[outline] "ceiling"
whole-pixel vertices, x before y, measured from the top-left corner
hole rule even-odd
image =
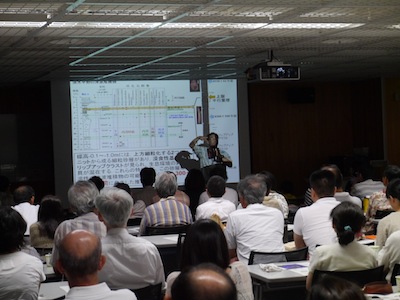
[[[88,80],[136,80],[204,78],[242,78],[246,69],[263,61],[275,60],[300,67],[302,80],[357,79],[400,76],[400,0],[220,0],[150,0],[50,1],[23,1],[0,1],[0,86],[55,79]]]

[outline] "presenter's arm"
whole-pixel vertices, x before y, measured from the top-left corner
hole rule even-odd
[[[201,140],[205,141],[205,142],[207,141],[207,137],[203,136],[199,136],[195,138],[190,142],[189,147],[193,149],[198,141]]]
[[[229,167],[232,167],[233,164],[231,160],[226,157],[222,157],[222,160],[223,164],[224,164]]]
[[[227,157],[221,154],[220,150],[217,148],[216,148],[218,159],[221,162],[225,165],[229,167],[232,167],[233,164],[231,160]]]

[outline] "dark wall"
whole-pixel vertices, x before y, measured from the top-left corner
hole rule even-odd
[[[3,146],[1,148],[3,152],[1,156],[0,167],[0,173],[8,177],[12,184],[12,188],[22,184],[30,184],[35,189],[36,195],[36,199],[39,200],[45,195],[54,193],[54,171],[53,148],[50,87],[50,83],[43,82],[0,90],[0,119],[5,126],[1,130],[5,138],[2,142]],[[4,146],[11,143],[15,145],[8,147]],[[13,132],[8,136],[6,132]]]
[[[292,82],[278,83],[266,82],[249,84],[249,114],[251,138],[251,161],[253,173],[264,170],[268,170],[275,174],[279,183],[286,182],[292,183],[293,188],[292,192],[299,196],[303,195],[308,183],[308,175],[323,164],[329,162],[336,163],[347,168],[351,161],[359,158],[354,156],[354,149],[358,153],[367,155],[369,159],[383,159],[383,151],[381,89],[380,79],[359,82],[345,83],[334,82],[322,83],[305,83]],[[305,87],[314,89],[315,95],[313,102],[296,104],[288,102],[288,91],[299,87]]]
[[[388,161],[392,164],[400,165],[400,117],[399,119],[400,111],[400,78],[389,78],[384,80],[384,102],[385,114],[384,112],[385,120],[385,134],[387,146],[387,153],[386,153]]]

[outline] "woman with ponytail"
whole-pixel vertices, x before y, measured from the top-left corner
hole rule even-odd
[[[357,238],[362,235],[361,231],[365,223],[365,217],[361,208],[354,204],[349,202],[342,202],[331,211],[332,226],[337,234],[338,242],[330,245],[323,245],[316,248],[310,263],[309,272],[307,279],[307,289],[311,287],[313,272],[314,270],[335,271],[348,271],[363,270],[373,268],[377,266],[377,262],[375,252],[367,246],[357,242]]]

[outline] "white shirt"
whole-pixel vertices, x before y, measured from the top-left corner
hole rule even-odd
[[[137,300],[136,295],[131,291],[127,289],[116,290],[114,291],[110,290],[106,283],[100,283],[100,284],[88,286],[84,286],[74,287],[70,289],[65,298],[65,300],[114,300]]]
[[[315,249],[314,254],[310,262],[309,269],[311,273],[315,270],[334,271],[350,271],[370,269],[378,266],[374,251],[366,245],[363,245],[354,240],[346,246],[341,246],[338,242],[330,245],[324,245]]]
[[[227,200],[223,198],[210,198],[208,201],[198,206],[196,210],[196,220],[210,218],[213,214],[217,214],[220,218],[222,222],[226,222],[229,214],[234,211],[236,210],[236,208],[234,204],[228,200]]]
[[[247,265],[251,250],[257,250],[267,252],[279,252],[284,251],[283,239],[284,225],[284,221],[283,214],[277,209],[266,206],[262,204],[252,204],[243,209],[237,210],[231,213],[228,217],[227,226],[225,230],[225,234],[229,249],[236,249],[238,259]]]
[[[237,191],[236,190],[229,187],[226,187],[224,195],[222,197],[225,199],[230,201],[237,207],[239,203]],[[204,203],[208,201],[210,198],[210,197],[206,191],[200,195],[199,201],[199,205]]]
[[[13,299],[36,300],[38,299],[38,295],[40,282],[44,281],[46,278],[43,271],[43,264],[41,260],[28,254],[19,251],[13,253],[0,255],[0,299]]]
[[[20,213],[22,217],[23,217],[27,224],[27,229],[25,233],[25,235],[29,235],[30,233],[29,232],[30,226],[38,221],[38,215],[39,205],[31,205],[31,204],[27,202],[23,202],[13,207],[12,208]]]
[[[357,205],[357,206],[362,207],[362,202],[360,198],[353,196],[352,196],[347,192],[336,192],[334,195],[335,199],[340,202],[350,202]]]
[[[99,273],[99,282],[106,282],[109,287],[113,289],[124,288],[133,289],[137,289],[160,283],[164,286],[165,281],[164,270],[158,249],[151,243],[144,239],[130,235],[125,228],[108,229],[107,236],[102,239],[102,251],[106,258],[106,262],[103,268]]]
[[[330,214],[333,208],[337,206],[340,202],[333,197],[325,197],[318,200],[310,206],[300,208],[297,212],[294,219],[294,233],[300,236],[302,236],[305,243],[309,248],[310,259],[317,244],[320,245],[332,244],[337,240],[337,236],[332,226],[332,222],[330,218]]]
[[[375,192],[381,191],[385,188],[382,182],[380,181],[374,181],[371,179],[369,179],[355,184],[354,185],[351,190],[351,194],[361,199],[362,199],[367,196],[369,197],[371,195]]]
[[[386,241],[385,245],[379,253],[378,255],[378,259],[379,265],[384,265],[385,267],[385,271],[389,271],[386,277],[387,280],[390,281],[393,269],[395,264],[400,262],[400,230],[395,232],[394,232],[390,235]]]

